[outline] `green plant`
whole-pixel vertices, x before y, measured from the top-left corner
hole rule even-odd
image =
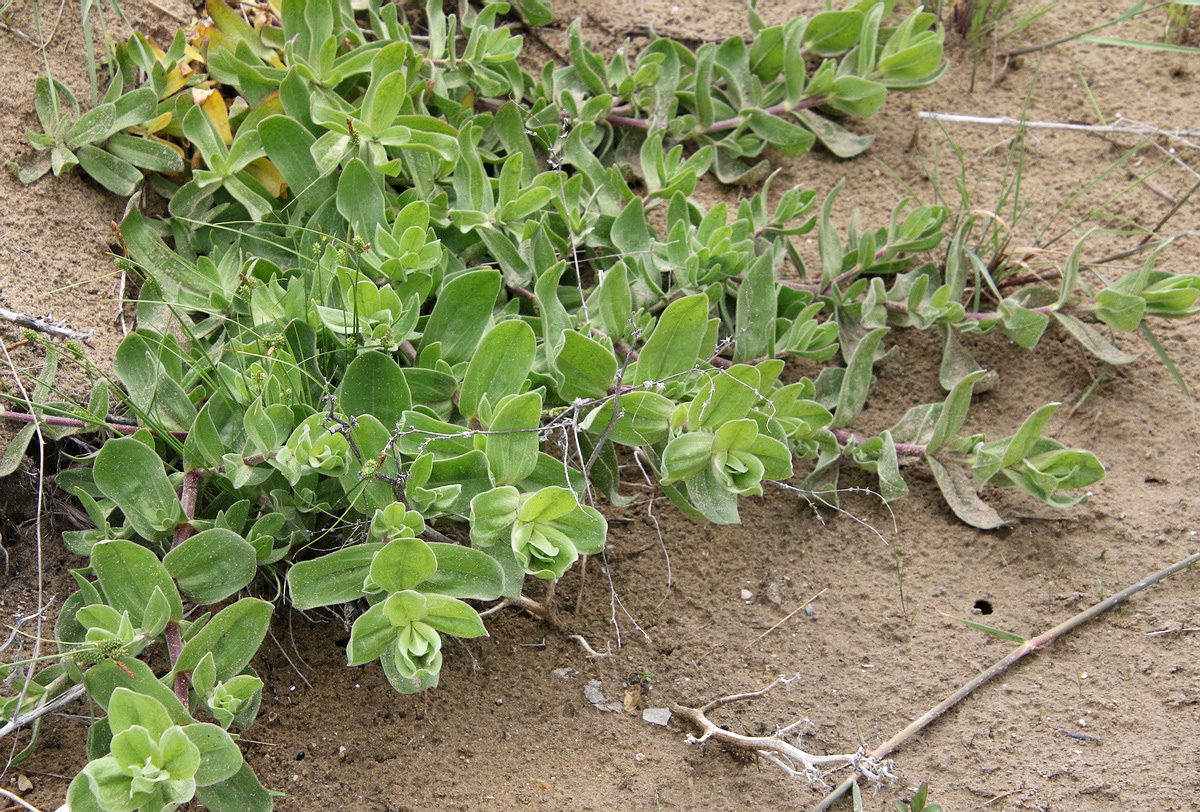
[[[151,117],[155,104],[155,93],[148,87],[121,93],[120,83],[114,83],[100,104],[82,115],[75,97],[66,86],[54,79],[38,78],[36,94],[37,113],[44,133],[29,133],[30,140],[38,151],[34,160],[16,170],[23,183],[32,182],[51,170],[56,176],[79,165],[100,184],[117,194],[130,196],[141,182],[143,169],[161,172],[181,172],[184,168],[182,151],[163,141],[137,137],[123,132]]]
[[[1157,51],[1195,53],[1198,49],[1182,44],[1172,39],[1173,35],[1180,34],[1178,27],[1179,20],[1190,19],[1185,7],[1200,5],[1196,0],[1179,0],[1149,4],[1144,0],[1138,1],[1117,16],[1048,42],[1000,52],[996,56],[1008,58],[1025,54],[1041,52],[1075,40],[1097,44]],[[1095,35],[1096,32],[1161,10],[1167,14],[1167,23],[1156,41],[1135,40]]]
[[[1163,35],[1163,42],[1184,45],[1194,38],[1200,12],[1196,8],[1197,3],[1189,2],[1174,2],[1166,7],[1166,24]]]
[[[949,28],[973,46],[982,49],[990,44],[995,46],[1022,32],[1061,3],[1057,1],[1034,4],[1031,8],[1020,7],[1011,0],[955,0],[946,11],[940,6],[935,6]]]
[[[900,812],[941,812],[941,806],[937,804],[927,803],[928,787],[926,784],[922,784],[911,799],[906,801],[894,800],[891,804]]]
[[[974,88],[976,73],[985,53],[1024,31],[1060,4],[1060,0],[1053,0],[1030,5],[1014,3],[1010,0],[955,0],[950,3],[934,3],[932,7],[949,31],[953,31],[970,50],[972,62],[971,88]]]
[[[606,61],[570,29],[571,64],[529,75],[516,61],[523,42],[501,20],[503,2],[446,16],[439,1],[427,5],[419,38],[394,4],[283,0],[278,24],[255,28],[214,0],[206,53],[179,36],[165,54],[140,35],[116,49],[114,98],[154,96],[136,124],[101,138],[164,139],[189,171],[150,170],[144,184],[170,200],[166,220],[132,209],[121,224],[122,268],[144,276],[136,329],[119,346],[110,382],[72,345],[46,345],[49,361],[25,410],[5,417],[41,423],[47,437],[100,432],[104,445],[56,481],[79,499],[96,528],[65,534],[67,548],[88,560],[54,630],[62,660],[15,687],[42,702],[81,684],[110,715],[89,738],[90,764],[71,786],[72,809],[172,808],[193,796],[213,809],[268,809],[272,797],[219,737],[254,722],[263,684],[250,667],[277,602],[302,610],[353,602],[358,608],[346,654],[351,666],[379,660],[386,679],[403,693],[437,684],[443,638],[486,634],[474,601],[521,597],[527,577],[558,580],[580,556],[603,551],[607,529],[598,496],[624,503],[617,463],[632,453],[689,518],[736,523],[741,499],[773,483],[833,502],[844,464],[874,473],[887,500],[906,494],[900,459],[925,459],[954,512],[979,528],[1003,523],[976,491],[987,484],[1018,488],[1053,506],[1070,506],[1105,472],[1095,456],[1043,436],[1057,403],[1039,409],[1003,440],[963,431],[974,388],[983,376],[955,335],[998,331],[1031,348],[1053,319],[1103,357],[1110,347],[1095,322],[1130,331],[1149,318],[1194,314],[1200,278],[1146,268],[1095,291],[1080,284],[1081,240],[1055,286],[1025,286],[1006,296],[988,284],[944,207],[903,203],[883,228],[834,225],[835,188],[818,207],[817,193],[793,188],[771,205],[768,147],[795,156],[817,142],[845,157],[870,144],[834,119],[874,113],[890,91],[921,87],[941,75],[941,34],[923,11],[887,26],[888,3],[872,0],[769,28],[751,11],[752,42],[734,37],[696,52],[656,39],[631,62],[623,52]],[[944,402],[916,406],[888,430],[866,436],[851,429],[867,401],[887,334],[900,326],[945,334]],[[690,195],[706,173],[728,183],[763,183],[737,207],[705,207]],[[52,400],[57,361],[81,365],[96,381],[87,406]],[[808,269],[791,238],[816,230],[820,268]],[[787,357],[827,363],[816,378],[783,378]],[[160,678],[137,656],[157,644],[170,665]],[[52,143],[72,150],[74,128],[49,117]],[[151,721],[128,725],[111,715],[118,697]],[[3,460],[16,460],[34,435],[23,430]],[[798,459],[812,464],[800,486],[788,484]],[[446,535],[457,526],[469,534],[470,547]],[[950,231],[944,262],[931,260]]]

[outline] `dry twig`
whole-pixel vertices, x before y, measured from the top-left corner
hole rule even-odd
[[[21,30],[0,19],[0,31],[9,33],[21,39],[35,48],[39,47],[38,42]]]
[[[45,333],[61,338],[86,342],[92,335],[92,330],[85,333],[72,330],[61,322],[53,320],[50,316],[42,317],[37,317],[0,307],[0,318],[13,323],[20,327],[26,328]]]
[[[576,640],[584,650],[589,659],[595,659],[609,657],[611,653],[603,653],[595,651],[584,637],[578,634],[567,635],[567,639]]]
[[[1200,138],[1200,129],[1164,129],[1122,118],[1117,119],[1122,123],[1107,125],[1093,125],[1062,122],[1023,120],[1009,116],[991,117],[924,111],[918,111],[918,118],[943,122],[1049,130],[1072,131],[1102,135],[1125,134],[1146,137],[1162,136],[1179,140],[1190,146],[1197,146],[1188,139]]]
[[[84,696],[86,688],[82,682],[73,686],[59,696],[43,705],[36,708],[11,720],[0,729],[0,739],[16,731],[61,708],[71,704]]]
[[[21,808],[35,812],[41,812],[35,807],[16,794],[0,787],[0,795],[9,801],[16,804]]]
[[[826,588],[821,590],[803,603],[760,635],[754,642],[758,642],[798,613],[818,599],[823,594],[829,590]]]
[[[34,422],[38,453],[37,476],[37,490],[34,526],[36,573],[36,598],[39,612],[35,614],[36,625],[32,655],[30,662],[38,662],[41,651],[43,622],[41,612],[47,605],[44,595],[45,588],[43,546],[44,533],[43,520],[45,495],[46,443],[40,424]],[[21,378],[7,348],[0,341],[0,349],[18,390],[30,413],[35,412],[31,396]],[[26,699],[33,676],[32,672],[24,681],[15,706],[20,709]],[[6,761],[5,770],[11,762],[16,751],[15,741]]]
[[[807,719],[801,719],[778,730],[770,736],[751,736],[739,734],[721,727],[707,717],[710,712],[733,702],[749,700],[763,696],[780,685],[787,685],[800,675],[791,678],[779,677],[772,683],[759,691],[723,696],[697,708],[671,703],[670,708],[673,713],[688,720],[702,731],[699,737],[689,734],[688,743],[702,743],[711,739],[726,745],[754,753],[778,766],[793,776],[802,776],[811,783],[824,783],[824,771],[849,766],[856,770],[855,775],[861,775],[879,783],[892,779],[890,761],[866,756],[862,750],[856,753],[821,756],[809,753],[785,738],[801,727],[812,723]]]

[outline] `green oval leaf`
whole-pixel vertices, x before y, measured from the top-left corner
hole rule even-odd
[[[563,345],[553,363],[562,383],[559,387],[559,395],[564,401],[571,402],[577,399],[600,398],[607,394],[617,372],[617,361],[612,351],[599,343],[573,330],[565,330],[563,334]]]
[[[438,294],[436,302],[427,322],[421,344],[422,349],[439,342],[442,346],[442,358],[451,365],[467,360],[475,350],[485,330],[501,284],[500,274],[494,270],[486,269],[460,274],[447,283]]]
[[[704,294],[694,294],[674,301],[664,310],[653,333],[648,340],[630,374],[629,382],[634,385],[650,381],[658,381],[693,368],[700,359],[702,347],[708,328],[709,302]]]
[[[384,221],[384,199],[377,174],[358,158],[353,158],[343,168],[337,187],[336,203],[338,211],[352,227],[354,234],[366,239],[374,235],[376,226]]]
[[[243,758],[237,745],[226,731],[215,725],[207,723],[192,723],[183,727],[183,731],[187,737],[200,751],[200,763],[194,776],[197,786],[206,786],[224,781],[235,775],[243,764]]]
[[[249,664],[265,636],[273,609],[272,604],[255,598],[243,598],[220,612],[186,643],[173,669],[172,674],[191,672],[207,652],[212,653],[216,670],[216,679],[220,681],[228,680],[240,673]]]
[[[482,551],[454,544],[441,542],[427,542],[436,557],[437,570],[416,586],[417,591],[425,593],[436,593],[463,599],[482,600],[495,600],[503,594],[504,584],[504,571],[495,558]]]
[[[323,606],[344,603],[363,597],[363,584],[369,572],[374,555],[384,546],[381,542],[351,546],[317,558],[295,564],[288,572],[287,579],[292,606],[300,612]]]
[[[846,368],[839,391],[832,427],[842,427],[848,425],[862,410],[871,387],[875,353],[888,329],[880,328],[869,332],[856,346]]]
[[[521,395],[509,396],[498,404],[486,436],[484,449],[494,485],[511,485],[521,481],[532,473],[537,463],[539,437],[536,430],[540,423],[542,403],[541,395],[535,391]]]
[[[96,485],[105,496],[117,503],[129,523],[140,536],[152,540],[163,540],[170,536],[176,525],[184,519],[182,507],[177,496],[166,475],[162,460],[151,448],[134,438],[120,438],[106,442],[97,456],[93,470]]]
[[[167,569],[152,551],[133,542],[125,540],[109,540],[97,544],[92,547],[91,565],[108,603],[118,610],[129,612],[130,619],[135,626],[142,626],[146,609],[153,597],[156,587],[168,599],[170,620],[178,622],[183,616],[182,602],[177,589]]]
[[[348,666],[359,666],[378,658],[395,642],[398,632],[385,613],[385,603],[379,603],[369,609],[355,620],[346,650]]]
[[[394,427],[402,418],[404,412],[411,407],[411,394],[404,372],[392,358],[382,352],[372,351],[358,355],[349,365],[338,391],[337,402],[341,412],[355,417],[365,414],[373,415],[386,427]]]
[[[536,347],[536,339],[532,328],[523,320],[511,319],[499,323],[482,338],[467,367],[459,397],[459,407],[463,415],[469,419],[477,416],[481,398],[486,393],[490,401],[497,402],[507,394],[519,394],[532,368]]]
[[[482,620],[474,609],[460,600],[442,595],[431,594],[426,596],[427,615],[421,620],[433,628],[443,633],[462,638],[471,638],[488,635]]]
[[[256,553],[254,547],[238,534],[223,528],[213,528],[194,535],[170,551],[163,559],[163,563],[182,591],[192,602],[202,605],[219,602],[241,590],[252,581],[257,570]]]
[[[437,560],[433,552],[423,540],[412,538],[400,538],[389,542],[375,554],[369,570],[371,578],[377,585],[389,592],[396,592],[411,589],[433,575],[437,568]]]

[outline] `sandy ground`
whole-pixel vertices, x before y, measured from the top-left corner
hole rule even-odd
[[[1006,652],[1008,645],[956,623],[986,603],[993,611],[979,621],[1029,637],[1196,550],[1198,449],[1195,411],[1140,338],[1121,339],[1126,349],[1146,352],[1135,364],[1108,371],[1053,329],[1034,352],[997,337],[969,342],[981,363],[1000,372],[1000,386],[977,400],[968,425],[1001,435],[1046,401],[1064,402],[1050,433],[1099,454],[1110,473],[1085,506],[1057,514],[1006,494],[986,494],[1015,524],[993,533],[971,531],[949,514],[924,468],[911,470],[912,496],[896,504],[894,517],[867,495],[846,498],[847,515],[823,512],[778,491],[744,505],[742,527],[692,525],[663,502],[634,504],[613,521],[608,579],[597,564],[559,586],[565,622],[611,656],[590,660],[578,644],[535,620],[514,613],[493,619],[490,638],[448,647],[441,688],[416,697],[394,695],[376,666],[344,668],[344,625],[284,616],[256,665],[271,688],[246,754],[285,810],[560,809],[780,809],[812,806],[823,794],[767,764],[741,761],[717,747],[687,745],[682,727],[652,728],[636,714],[601,713],[583,698],[591,679],[615,700],[636,682],[642,708],[761,688],[779,675],[800,675],[786,688],[720,716],[733,730],[762,731],[806,716],[812,723],[804,744],[815,752],[846,752],[880,743]],[[1143,593],[984,687],[896,754],[899,782],[866,796],[866,809],[882,810],[925,781],[945,810],[1192,810],[1200,793],[1200,633],[1196,597],[1200,575],[1193,570]],[[1195,127],[1198,60],[1074,43],[1003,67],[984,58],[972,79],[972,51],[949,36],[950,72],[932,89],[892,97],[882,115],[853,126],[878,135],[870,152],[848,163],[817,153],[789,163],[776,189],[795,182],[821,191],[846,178],[837,210],[878,226],[905,195],[932,201],[937,177],[952,201],[959,170],[947,138],[960,148],[977,209],[992,208],[1009,154],[1009,129],[922,123],[917,110],[1003,116],[1067,122],[1111,122],[1119,114],[1166,127]],[[78,176],[44,180],[28,189],[0,172],[0,303],[94,331],[95,358],[103,364],[122,334],[116,321],[118,282],[106,253],[123,203]],[[1120,193],[1167,157],[1151,145],[1113,169],[1136,139],[1041,131],[1026,141],[1023,193],[1027,213],[1014,231],[1014,245],[1040,245],[1108,202],[1089,224],[1107,230],[1153,226],[1196,180],[1188,166],[1174,163],[1131,191]],[[548,58],[564,44],[563,24],[580,15],[590,37],[610,48],[648,31],[704,40],[746,30],[741,4],[557,0],[556,26],[539,32]],[[9,558],[0,583],[0,615],[9,618],[35,605],[37,554],[32,463],[0,486],[0,529]],[[910,404],[939,400],[937,337],[912,335],[901,338],[860,421],[866,430],[889,426]],[[84,725],[68,716],[47,720],[34,758],[1,779],[10,791],[30,781],[29,802],[53,809],[83,759]],[[24,150],[40,56],[27,42],[0,37],[0,155],[7,159]],[[68,6],[46,53],[55,75],[86,96],[81,32]],[[1011,44],[1047,41],[1119,12],[1111,3],[1067,2]],[[1200,324],[1154,325],[1190,385],[1200,384]],[[124,2],[134,25],[162,40],[190,10],[185,3]],[[67,593],[66,568],[80,566],[48,532],[42,544],[46,591],[62,599]],[[1195,241],[1184,238],[1160,257],[1164,268],[1194,270]],[[770,22],[819,9],[818,2],[764,3],[758,9]],[[1175,214],[1164,231],[1175,234],[1200,227],[1194,201]],[[1084,257],[1093,260],[1131,243],[1100,233]],[[19,6],[10,10],[10,24],[32,33],[32,16]],[[737,194],[711,184],[701,190],[707,201]],[[34,369],[41,359],[18,347],[17,365]],[[1181,162],[1200,166],[1200,156],[1179,144]],[[813,613],[788,614],[820,591]],[[1114,35],[1149,37],[1155,32],[1130,27]],[[0,324],[0,338],[11,344],[19,334]],[[1046,245],[1062,252],[1073,237]]]

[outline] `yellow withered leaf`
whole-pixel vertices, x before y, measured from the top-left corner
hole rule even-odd
[[[228,118],[228,111],[224,100],[220,93],[211,93],[203,103],[201,107],[216,127],[226,146],[232,145],[233,137]]]
[[[287,190],[286,182],[276,166],[268,158],[260,158],[247,165],[245,170],[256,180],[275,198],[282,198]]]
[[[214,26],[209,26],[202,23],[196,27],[196,33],[188,47],[198,50],[207,38],[209,48],[214,47],[214,38],[219,37],[220,33],[219,29]]]
[[[168,126],[172,119],[172,112],[165,112],[154,118],[146,127],[148,133],[156,133]]]
[[[177,66],[169,72],[166,78],[166,83],[165,90],[159,99],[165,99],[182,89],[186,84],[186,78]]]

